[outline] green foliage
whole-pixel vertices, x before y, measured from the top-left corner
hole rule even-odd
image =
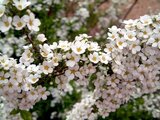
[[[140,110],[139,107],[139,106],[143,104],[144,102],[142,98],[138,98],[138,99],[130,101],[128,104],[123,105],[118,109],[114,112],[110,113],[109,117],[105,118],[99,117],[98,120],[157,120],[153,118],[151,114],[151,113],[148,112],[144,110]]]
[[[80,100],[81,96],[81,93],[76,91],[76,89],[74,89],[72,93],[72,94],[67,93],[64,97],[63,95],[61,102],[60,100],[60,103],[56,103],[54,107],[51,107],[51,101],[55,98],[50,97],[52,96],[48,97],[48,99],[47,100],[43,100],[37,103],[31,111],[31,112],[35,111],[38,115],[38,117],[39,115],[38,120],[50,120],[51,113],[53,112],[57,112],[56,117],[55,116],[54,120],[59,120],[64,119],[64,120],[66,119],[61,116],[62,117],[58,117],[59,112],[60,113],[64,113],[67,111],[65,110],[70,110],[76,102]]]
[[[17,109],[13,109],[10,113],[11,115],[15,115],[19,113],[21,111]]]
[[[24,120],[32,120],[32,117],[30,112],[29,111],[21,110],[20,112],[21,116],[23,119]]]
[[[21,116],[23,120],[32,120],[32,116],[30,112],[25,110],[21,110],[17,109],[18,110],[15,109],[13,110],[12,110],[10,114],[12,115],[16,115],[16,114],[20,113]]]

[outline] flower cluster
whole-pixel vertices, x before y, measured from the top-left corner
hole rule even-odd
[[[21,56],[21,55],[23,51],[23,46],[25,46],[26,42],[25,38],[27,37],[22,37],[18,38],[14,36],[9,36],[11,37],[7,37],[0,39],[0,53],[5,54],[3,55],[13,56],[11,55],[16,54],[16,56]]]
[[[87,95],[86,97],[82,99],[80,103],[76,103],[73,107],[72,111],[69,112],[66,118],[66,120],[75,120],[73,119],[85,120],[83,119],[93,120],[97,118],[97,114],[93,113],[93,107],[92,107],[95,103],[95,98],[94,100],[93,95]]]
[[[3,16],[2,17],[0,21],[0,28],[1,32],[5,32],[9,30],[12,26],[13,23],[14,29],[18,30],[22,30],[27,24],[28,29],[32,31],[39,31],[39,25],[41,24],[39,20],[40,19],[36,19],[34,14],[31,12],[29,12],[28,15],[25,15],[22,17],[21,18],[18,16],[17,15],[13,17],[14,18],[5,15]]]
[[[65,96],[68,93],[72,94],[73,89],[76,88],[80,91],[85,91],[90,94],[84,97],[80,102],[75,104],[72,110],[67,112],[66,119],[70,120],[79,119],[88,119],[92,120],[97,118],[98,115],[106,117],[117,109],[123,104],[129,101],[136,93],[141,95],[154,92],[158,90],[160,85],[159,71],[160,61],[160,28],[159,30],[160,15],[149,16],[149,15],[142,16],[138,19],[124,21],[124,28],[120,28],[113,26],[108,29],[106,43],[100,44],[92,40],[92,37],[85,34],[81,34],[71,41],[65,40],[50,43],[47,37],[42,33],[38,33],[41,22],[30,10],[27,10],[27,14],[23,15],[15,15],[12,17],[5,15],[9,11],[5,11],[5,4],[9,4],[7,0],[3,0],[4,3],[0,4],[1,11],[0,29],[4,34],[12,28],[17,31],[21,31],[25,33],[23,37],[27,44],[23,47],[23,51],[17,59],[3,54],[0,57],[0,95],[4,97],[8,105],[11,109],[28,110],[32,109],[36,103],[42,100],[47,100],[47,98],[51,93],[53,98],[52,105],[53,106],[62,99],[61,96]],[[26,0],[13,0],[12,3],[18,11],[22,11],[32,3]],[[79,9],[76,13],[78,19],[85,23],[86,19],[89,17],[89,13],[85,7]],[[83,1],[80,6],[86,5]],[[58,34],[61,35],[62,31]]]
[[[144,102],[144,104],[140,106],[142,110],[146,110],[152,113],[152,115],[154,118],[158,118],[159,120],[160,116],[160,109],[159,111],[160,105],[160,96],[157,94],[149,94],[151,95],[146,96],[148,95],[143,96]]]
[[[38,68],[37,68],[33,65],[28,66],[28,67],[24,65],[20,62],[21,63],[17,63],[16,60],[8,58],[7,56],[1,56],[0,59],[1,67],[5,70],[0,72],[0,77],[1,91],[1,95],[5,97],[11,107],[13,108],[28,109],[32,108],[33,105],[42,98],[43,99],[45,100],[49,94],[50,93],[46,92],[46,88],[41,86],[37,86],[35,89],[32,85],[34,83],[38,80],[40,76],[39,73]],[[28,55],[29,57],[29,52]]]

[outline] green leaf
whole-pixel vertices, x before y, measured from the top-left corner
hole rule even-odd
[[[21,116],[23,119],[24,120],[32,120],[32,116],[30,112],[25,110],[21,110],[20,112]]]
[[[21,111],[17,109],[13,109],[10,113],[11,115],[15,115],[19,113]]]

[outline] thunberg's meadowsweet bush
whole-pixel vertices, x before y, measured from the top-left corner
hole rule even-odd
[[[147,15],[142,16],[138,19],[134,20],[127,20],[123,21],[123,27],[109,26],[118,19],[118,12],[113,8],[114,4],[118,10],[118,6],[127,2],[126,0],[119,3],[113,0],[113,5],[106,12],[99,14],[94,5],[98,5],[101,1],[88,0],[84,1],[79,1],[47,0],[44,1],[40,0],[0,0],[0,28],[1,34],[0,49],[1,53],[0,58],[0,107],[1,110],[0,115],[3,120],[23,120],[49,119],[86,120],[107,119],[110,113],[112,117],[115,111],[119,115],[121,111],[125,111],[126,107],[122,105],[134,99],[150,93],[155,94],[160,88],[160,81],[159,77],[160,63],[160,14],[151,16]],[[144,101],[140,99],[133,103],[128,104],[129,111],[132,109],[136,119],[137,115],[135,111],[138,109],[137,104],[145,102],[145,104],[141,106],[140,110],[147,110],[147,105],[152,104],[152,98],[149,103],[144,96]],[[153,116],[159,118],[160,112],[157,108],[156,112],[152,112]],[[159,101],[159,95],[154,102]],[[104,16],[109,16],[107,20]],[[85,32],[90,34],[81,34]],[[95,33],[94,29],[98,29]],[[150,109],[147,111],[154,111]],[[42,117],[43,113],[46,115]],[[134,103],[136,108],[133,107]],[[67,3],[68,7],[65,6]]]

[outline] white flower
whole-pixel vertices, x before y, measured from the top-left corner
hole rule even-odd
[[[94,64],[91,63],[86,66],[84,66],[85,68],[83,69],[85,69],[87,74],[92,74],[96,72],[96,67],[92,65]]]
[[[87,38],[91,38],[91,36],[89,36],[86,34],[80,34],[80,35],[75,37],[75,41],[85,41],[85,42],[89,39]]]
[[[59,43],[57,47],[63,49],[64,51],[68,51],[70,48],[70,43],[67,41],[59,41]]]
[[[34,91],[32,90],[28,92],[27,97],[28,99],[33,101],[37,99],[38,97],[37,91]]]
[[[0,29],[3,33],[4,32],[8,31],[11,27],[12,18],[10,17],[8,17],[5,15],[1,18],[0,23]]]
[[[32,87],[31,83],[24,83],[22,87],[22,90],[27,91],[29,91]]]
[[[73,67],[72,67],[65,71],[65,75],[67,76],[68,80],[72,80],[76,77],[74,76],[78,76],[80,72],[77,70],[79,70],[79,66],[78,65]]]
[[[32,60],[30,59],[34,59],[32,57],[33,53],[28,49],[26,49],[22,55],[22,58],[27,61]]]
[[[19,16],[14,16],[13,21],[13,23],[12,23],[16,28],[14,29],[18,30],[21,30],[26,24],[23,18],[24,17],[20,18]]]
[[[111,59],[110,55],[108,54],[102,53],[99,57],[101,62],[105,64],[108,64],[108,61],[112,60]]]
[[[107,29],[109,29],[109,32],[114,33],[116,33],[120,31],[119,27],[118,29],[117,26],[111,26],[113,27]]]
[[[31,2],[27,0],[13,0],[15,7],[19,10],[23,10],[24,9],[31,4]]]
[[[126,41],[122,38],[121,39],[117,39],[116,42],[117,45],[119,49],[122,49],[127,46],[127,45]]]
[[[152,28],[146,27],[145,28],[141,30],[141,32],[137,35],[140,37],[142,37],[146,39],[146,38],[150,38],[148,37],[153,33],[151,29]]]
[[[38,90],[38,92],[43,100],[46,100],[48,95],[50,95],[50,94],[47,90],[46,92],[46,87],[40,87]]]
[[[0,3],[1,4],[3,4],[4,0],[1,0]]]
[[[35,31],[39,31],[39,27],[41,23],[39,19],[36,19],[34,14],[30,12],[28,17],[28,15],[25,15],[23,16],[24,20],[27,24],[28,29],[32,31],[32,30]]]
[[[5,6],[0,4],[0,17],[2,17],[5,11]]]
[[[74,53],[67,53],[66,56],[69,60],[66,61],[66,65],[70,67],[73,67],[79,60],[80,58],[81,57]]]
[[[55,78],[55,83],[58,84],[58,89],[63,89],[64,90],[65,89],[68,82],[68,80],[66,76],[61,75],[61,76]]]
[[[47,61],[44,61],[41,67],[42,72],[45,74],[52,73],[53,72],[52,63]]]
[[[109,30],[108,34],[108,38],[106,38],[113,41],[118,38],[119,38],[118,32],[121,30],[115,26],[110,27],[112,28],[108,28]]]
[[[8,81],[8,79],[10,75],[9,73],[4,73],[3,71],[1,72],[0,73],[0,84],[5,83],[9,82]]]
[[[81,17],[85,19],[88,17],[89,17],[89,11],[85,8],[80,8],[77,12],[76,14]]]
[[[130,41],[135,41],[136,39],[136,32],[134,31],[126,31],[126,34],[124,34],[124,38]]]
[[[30,82],[32,84],[36,83],[39,79],[40,77],[40,75],[36,74],[32,75],[34,74],[30,74],[28,78],[26,78],[28,82]]]
[[[93,52],[95,53],[91,54],[88,56],[90,61],[94,63],[98,63],[100,59],[99,58],[99,54],[97,52]]]
[[[160,32],[160,24],[156,25],[154,30],[152,31],[157,34]]]
[[[37,39],[38,41],[43,42],[47,40],[47,39],[44,34],[38,34]]]
[[[6,5],[11,1],[9,0],[1,0],[0,3],[1,4]]]
[[[125,25],[125,29],[129,30],[130,29],[132,28],[137,24],[137,20],[133,20],[131,19],[129,20],[124,20],[123,22]]]
[[[32,64],[27,67],[27,71],[31,73],[41,73],[41,71],[39,69],[40,66],[36,66],[35,64]]]
[[[13,93],[15,88],[14,84],[13,83],[9,81],[4,87],[4,91],[8,91],[9,93]]]
[[[138,54],[141,58],[141,59],[145,61],[147,58],[145,54],[141,52]]]
[[[71,46],[72,51],[76,54],[83,54],[85,51],[87,47],[86,43],[82,41],[77,40],[77,41],[74,42]]]
[[[137,22],[136,27],[141,30],[144,29],[144,24],[140,23],[142,22]]]
[[[158,34],[156,35],[151,36],[151,37],[148,39],[147,44],[152,44],[152,47],[158,47],[160,50],[160,35]]]
[[[118,34],[114,32],[112,33],[108,33],[108,38],[106,38],[113,41],[118,38],[119,38]]]
[[[49,45],[47,44],[43,44],[43,46],[41,45],[39,45],[40,49],[40,54],[44,57],[48,57],[48,58],[52,56],[52,52]]]
[[[100,49],[100,47],[97,42],[90,42],[87,47],[89,51],[99,51]]]
[[[62,59],[62,55],[60,54],[54,54],[51,60],[51,61],[53,65],[54,66],[58,66],[59,65],[59,61]]]
[[[141,41],[137,40],[132,43],[131,44],[129,47],[129,49],[133,52],[131,53],[136,54],[139,50],[140,52],[141,48],[139,44],[140,42]]]
[[[54,50],[57,49],[57,45],[58,47],[57,42],[53,42],[52,46],[51,44],[50,47],[53,51]]]
[[[151,16],[147,15],[142,16],[140,17],[140,21],[145,25],[148,25],[152,23],[153,22],[151,18]]]
[[[115,44],[114,46],[115,42],[111,42],[110,44],[106,44],[106,49],[105,47],[104,51],[109,54],[113,52],[114,50],[115,52]]]

